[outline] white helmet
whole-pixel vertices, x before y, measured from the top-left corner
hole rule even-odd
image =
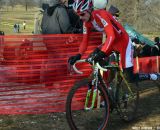
[[[96,9],[105,9],[108,3],[108,0],[92,0],[93,4],[93,7]]]

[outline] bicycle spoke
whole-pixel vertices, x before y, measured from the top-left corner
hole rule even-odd
[[[85,103],[88,87],[88,82],[87,82],[82,83],[81,81],[81,84],[77,84],[79,85],[73,87],[73,89],[69,92],[71,92],[68,96],[67,100],[66,109],[66,114],[68,122],[69,123],[71,128],[74,130],[78,129],[79,130],[95,130],[99,129],[100,130],[103,128],[105,128],[108,120],[109,112],[108,99],[106,93],[104,93],[104,90],[100,90],[100,95],[102,96],[101,101],[104,101],[103,107],[97,108],[96,107],[97,97],[94,107],[91,109],[85,110],[84,107],[85,107]],[[92,89],[90,97],[90,99],[87,106],[88,108],[91,106],[92,102],[93,92],[94,90]]]

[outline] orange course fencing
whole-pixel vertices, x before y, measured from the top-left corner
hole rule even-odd
[[[67,94],[70,88],[71,88],[75,81],[79,80],[87,76],[90,72],[90,67],[84,63],[78,66],[84,73],[83,75],[79,75],[74,73],[71,73],[68,69],[67,61],[70,56],[77,54],[80,43],[82,39],[82,34],[55,34],[53,35],[22,35],[4,36],[0,36],[0,114],[33,114],[53,112],[65,112],[65,103]],[[99,33],[93,33],[90,39],[89,46],[87,51],[84,56],[85,57],[95,48],[102,42],[102,35]],[[151,60],[155,58],[151,63],[148,60],[146,65],[149,64],[149,68],[157,69],[160,59],[157,64],[157,57],[152,57]],[[141,65],[141,59],[135,60],[135,64],[139,71],[143,70],[144,66]],[[156,60],[156,64],[152,63]]]

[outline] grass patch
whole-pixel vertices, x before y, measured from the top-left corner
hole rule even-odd
[[[32,32],[34,28],[34,20],[35,14],[39,12],[39,8],[29,8],[28,11],[25,11],[25,7],[19,5],[17,6],[12,9],[11,7],[5,8],[2,10],[0,10],[0,30],[4,31],[6,35],[13,35],[18,33],[14,33],[13,28],[13,27],[15,23],[19,23],[20,25],[20,33],[17,34],[32,34]],[[23,30],[23,25],[22,27],[23,21],[26,21],[26,30]]]

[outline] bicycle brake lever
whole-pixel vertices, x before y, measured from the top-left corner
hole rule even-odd
[[[73,69],[73,65],[72,65],[68,63],[67,66],[67,68],[68,74],[72,75],[74,71]]]

